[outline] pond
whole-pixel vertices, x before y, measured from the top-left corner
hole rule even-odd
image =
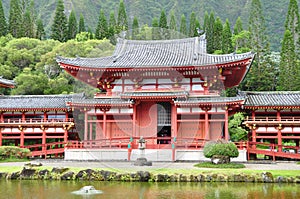
[[[274,184],[252,183],[154,183],[122,182],[106,182],[58,181],[32,181],[28,180],[18,181],[10,181],[0,180],[0,199],[55,199],[65,199],[72,198],[76,199],[85,198],[94,199],[98,198],[105,199],[159,199],[184,199],[188,198],[211,199],[262,199],[300,199],[300,184]],[[71,193],[87,185],[91,185],[102,192],[101,194],[91,195],[76,195]]]

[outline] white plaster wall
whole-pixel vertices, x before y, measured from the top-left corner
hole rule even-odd
[[[121,161],[127,160],[128,156],[128,149],[89,149],[91,150],[85,149],[65,149],[65,160],[81,160],[85,161],[92,160],[107,160],[105,161],[113,160],[111,161],[118,160],[123,160]],[[175,150],[175,161],[210,161],[210,159],[204,157],[203,150]],[[148,161],[172,161],[172,149],[165,149],[161,150],[153,149],[145,149],[145,153],[143,157],[147,158]],[[247,150],[239,150],[239,156],[230,160],[233,162],[243,162],[247,161]],[[134,149],[131,153],[131,161],[135,161],[139,157],[141,157],[139,149]]]

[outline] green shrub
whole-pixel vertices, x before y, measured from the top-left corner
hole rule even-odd
[[[15,158],[21,159],[25,158],[31,154],[30,150],[26,148],[22,148],[14,146],[1,146],[0,149],[0,156],[2,159]]]
[[[223,140],[220,140],[216,141],[211,141],[206,143],[204,147],[204,156],[207,158],[212,158],[215,156],[221,156],[234,157],[238,157],[239,153],[237,148],[235,144],[234,143]]]

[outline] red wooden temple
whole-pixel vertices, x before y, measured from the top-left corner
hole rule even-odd
[[[208,140],[214,140],[222,138],[229,140],[228,125],[228,117],[241,108],[244,99],[240,97],[222,97],[221,94],[224,89],[238,86],[248,71],[255,55],[251,52],[242,54],[210,55],[206,53],[206,43],[205,36],[173,40],[143,41],[119,39],[113,56],[98,58],[70,58],[58,57],[57,61],[62,68],[74,77],[100,90],[93,98],[78,98],[69,103],[71,107],[83,111],[85,116],[84,132],[82,137],[83,141],[93,141],[97,147],[96,140],[127,140],[142,137],[147,140],[147,148],[152,149],[162,148],[162,144],[170,145],[175,140],[177,145],[184,144],[189,146],[200,145]],[[122,144],[127,148],[128,141]]]
[[[72,58],[58,57],[57,62],[64,70],[77,79],[100,90],[92,97],[87,97],[83,94],[39,96],[0,96],[0,145],[17,145],[30,148],[33,152],[33,156],[46,156],[50,154],[65,154],[66,159],[94,160],[113,159],[134,159],[138,139],[142,137],[146,140],[146,152],[152,151],[152,154],[145,154],[154,160],[204,160],[203,154],[199,153],[206,141],[220,139],[230,140],[228,129],[228,117],[240,110],[249,114],[244,124],[249,128],[249,142],[240,147],[241,151],[247,149],[248,159],[255,155],[260,153],[273,158],[280,157],[299,159],[300,111],[300,92],[243,92],[235,97],[223,97],[222,92],[227,88],[238,86],[247,74],[255,55],[254,53],[217,55],[207,54],[205,36],[200,37],[172,40],[139,41],[122,39],[118,40],[113,56],[98,58]],[[14,82],[0,78],[0,87],[14,87]],[[295,142],[295,146],[285,146],[286,141]],[[268,150],[260,150],[259,145],[265,145]],[[75,116],[79,111],[80,117]]]

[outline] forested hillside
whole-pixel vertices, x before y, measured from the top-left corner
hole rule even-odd
[[[155,17],[159,17],[163,8],[169,17],[172,10],[174,12],[179,26],[181,14],[185,14],[187,21],[189,21],[190,12],[195,12],[201,24],[203,22],[203,18],[206,11],[209,13],[212,11],[224,21],[228,18],[232,28],[238,16],[240,16],[242,20],[244,28],[247,28],[249,13],[250,0],[183,0],[124,0],[124,1],[130,26],[134,17],[138,18],[140,26],[144,24],[151,24],[152,19]],[[284,33],[284,22],[288,7],[288,0],[261,0],[269,38],[271,43],[271,49],[274,51],[280,51],[281,44],[280,43]],[[110,11],[117,12],[119,0],[64,0],[65,10],[67,16],[73,9],[75,12],[78,20],[80,14],[83,14],[87,26],[94,30],[96,29],[100,9],[103,9],[108,18]],[[36,8],[37,16],[41,18],[45,26],[46,33],[49,37],[50,28],[55,12],[56,0],[39,0],[34,1]],[[2,0],[5,13],[8,19],[9,5],[10,0]]]

